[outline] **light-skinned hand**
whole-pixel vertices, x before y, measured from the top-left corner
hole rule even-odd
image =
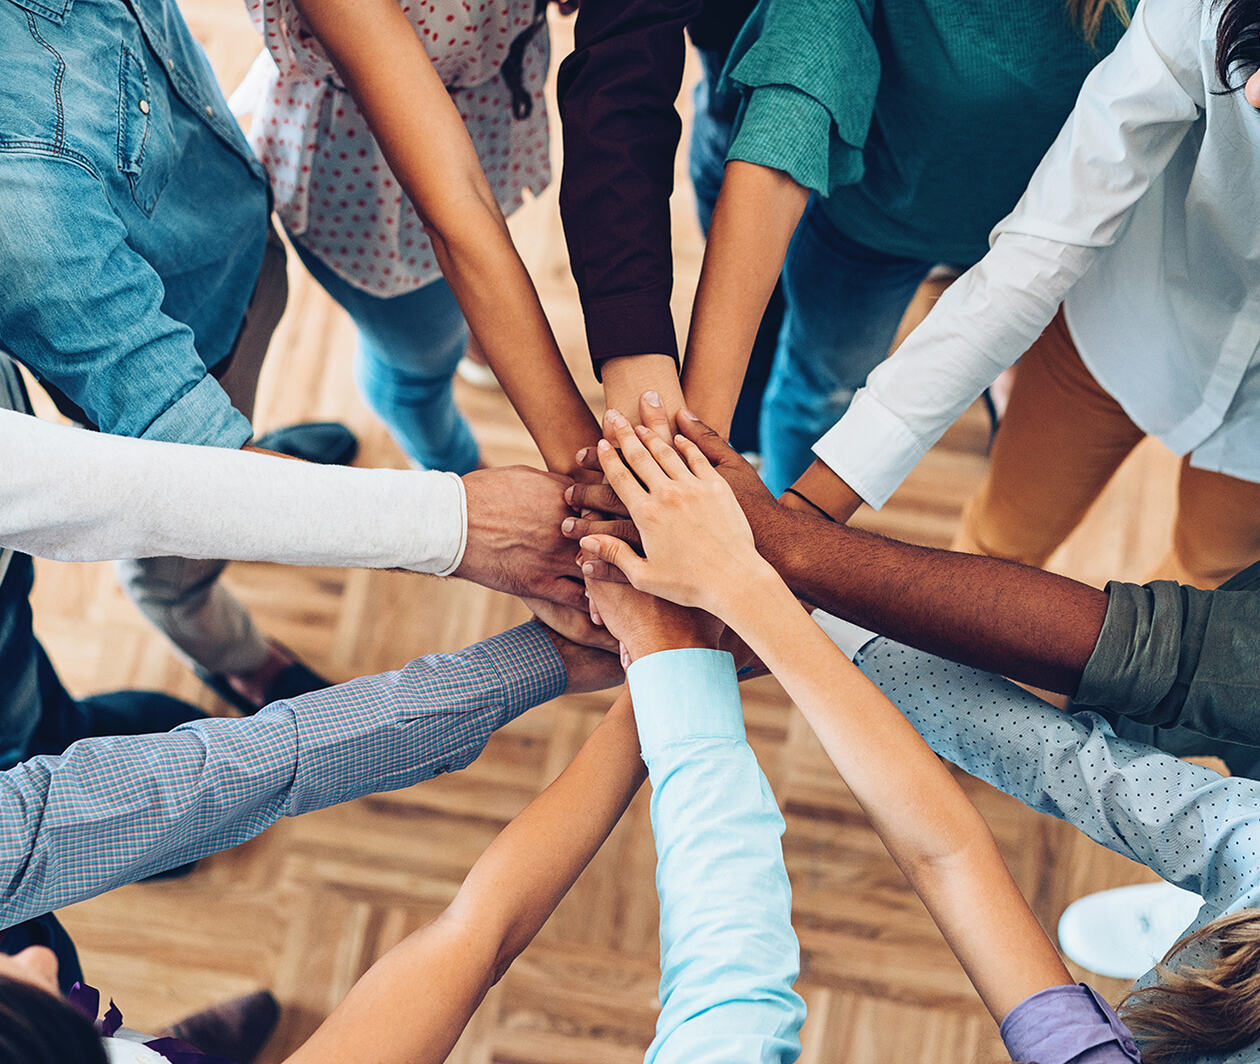
[[[671,447],[645,426],[633,427],[620,412],[611,409],[605,417],[618,448],[601,439],[596,451],[608,483],[625,506],[639,533],[645,555],[641,556],[623,539],[603,534],[588,535],[580,541],[583,549],[620,570],[636,588],[682,604],[720,615],[720,606],[753,576],[764,578],[769,567],[756,551],[753,534],[733,492],[693,442],[679,434]],[[596,575],[591,563],[585,563],[582,570],[588,578]]]

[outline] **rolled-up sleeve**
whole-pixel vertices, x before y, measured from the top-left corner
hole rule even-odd
[[[1260,591],[1229,584],[1216,591],[1201,590],[1162,580],[1142,585],[1111,581],[1107,587],[1109,602],[1100,637],[1086,667],[1075,700],[1079,704],[1130,718],[1142,724],[1163,728],[1182,726],[1216,739],[1260,747],[1260,721],[1256,711],[1260,703]]]
[[[118,435],[238,448],[253,434],[248,419],[233,408],[225,392],[207,372],[191,329],[161,311],[165,289],[155,269],[128,245],[126,229],[111,208],[101,183],[83,165],[64,159],[7,152],[3,156],[5,195],[22,204],[22,210],[0,210],[0,261],[5,262],[5,283],[0,294],[0,343],[37,376],[63,392],[102,431]]]
[[[723,87],[743,94],[744,103],[734,129],[728,158],[785,171],[800,185],[824,195],[840,185],[858,182],[864,174],[862,151],[869,130],[880,74],[880,59],[869,29],[869,12],[859,0],[765,0],[740,32],[723,78]]]

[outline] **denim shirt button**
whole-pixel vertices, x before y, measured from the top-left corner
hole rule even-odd
[[[214,117],[214,108],[208,105],[205,108],[206,115],[210,117]]]
[[[167,58],[166,62],[169,70],[174,70],[175,64],[173,58]]]
[[[138,107],[141,113],[147,115],[150,113],[150,106],[147,99],[141,99],[138,104]]]

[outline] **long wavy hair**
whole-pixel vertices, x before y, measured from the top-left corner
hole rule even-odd
[[[1234,92],[1242,87],[1243,82],[1231,85],[1231,77],[1240,69],[1250,72],[1260,67],[1260,0],[1226,0],[1223,12],[1217,28],[1216,72],[1225,92]]]
[[[1105,11],[1110,8],[1122,24],[1128,26],[1130,18],[1128,10],[1123,0],[1066,0],[1066,5],[1069,15],[1079,28],[1086,41],[1092,44],[1096,38]]]
[[[1260,1038],[1260,909],[1245,909],[1216,920],[1177,942],[1156,967],[1159,982],[1131,992],[1119,1009],[1121,1017],[1141,1042],[1143,1064],[1177,1064],[1188,1056],[1232,1052],[1243,1048]],[[1191,958],[1181,956],[1189,949]]]

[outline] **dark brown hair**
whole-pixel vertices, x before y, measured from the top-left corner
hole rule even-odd
[[[63,999],[27,982],[0,976],[0,1061],[11,1064],[108,1064],[104,1048],[94,1025]]]
[[[1225,92],[1233,92],[1242,87],[1242,83],[1231,85],[1230,80],[1236,69],[1240,67],[1249,72],[1260,67],[1260,0],[1226,0],[1225,7],[1217,29],[1216,72]]]

